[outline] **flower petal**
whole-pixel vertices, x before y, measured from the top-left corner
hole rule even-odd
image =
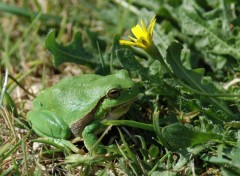
[[[134,45],[135,45],[135,42],[133,42],[125,40],[119,40],[119,43],[125,45],[131,45],[129,46]]]
[[[140,26],[141,25],[136,25],[136,26],[131,29],[131,30],[133,34],[137,39],[142,36],[143,30]]]
[[[131,41],[136,42],[137,42],[137,39],[130,36],[128,36]]]
[[[132,33],[133,33],[134,37],[129,36],[130,41],[122,40],[118,41],[120,42],[120,44],[126,45],[133,46],[137,47],[142,48],[145,50],[147,50],[151,47],[153,43],[152,42],[153,30],[156,20],[155,16],[153,16],[149,25],[148,30],[143,20],[141,20],[141,26],[138,24],[131,29]]]
[[[136,47],[145,48],[145,46],[140,43],[123,40],[121,40],[118,42],[122,45],[135,46]]]
[[[151,20],[148,30],[148,31],[152,37],[153,31],[153,30],[156,20],[156,15],[154,15]]]
[[[147,32],[147,28],[143,20],[141,20],[141,22],[142,28],[144,32]]]

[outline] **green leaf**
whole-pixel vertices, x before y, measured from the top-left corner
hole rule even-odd
[[[55,66],[58,66],[65,62],[73,62],[78,64],[87,65],[93,66],[100,63],[100,60],[97,62],[94,58],[92,54],[86,51],[86,50],[83,46],[82,41],[82,37],[80,32],[76,32],[72,41],[72,42],[65,46],[61,45],[60,44],[56,42],[55,35],[55,31],[53,30],[51,31],[50,31],[46,38],[45,44],[47,49],[54,55],[54,62]]]
[[[139,62],[140,61],[137,61],[133,53],[128,49],[119,49],[117,52],[117,56],[119,60],[122,64],[125,69],[137,72],[141,74],[141,76],[145,77],[146,73],[147,71],[148,73],[148,69],[142,66]]]
[[[223,38],[220,33],[221,29],[219,31],[219,27],[215,25],[214,27],[214,21],[209,21],[205,20],[198,15],[193,8],[180,8],[178,12],[179,16],[181,20],[181,24],[182,32],[188,35],[196,36],[200,36],[204,38],[206,41],[207,47],[204,49],[208,49],[212,52],[219,55],[220,54],[227,54],[234,57],[238,61],[240,57],[240,49],[236,47],[236,46],[233,41],[229,42],[226,39],[226,37]]]
[[[240,168],[239,170],[240,162],[240,158],[239,160],[240,152],[240,148],[236,147],[237,148],[233,148],[231,152],[223,153],[222,152],[220,153],[221,155],[216,156],[208,155],[206,154],[201,157],[202,160],[207,161],[213,163],[222,167],[223,175],[231,175],[236,176],[240,175]]]
[[[166,126],[162,130],[162,135],[169,145],[175,149],[191,147],[196,145],[203,144],[211,140],[221,140],[223,136],[213,133],[202,132],[193,128],[177,123]]]
[[[181,44],[176,42],[173,42],[169,47],[167,50],[167,54],[166,59],[168,63],[171,67],[174,74],[179,79],[184,81],[191,88],[203,94],[215,94],[220,92],[212,83],[208,82],[207,84],[202,84],[203,80],[202,78],[204,73],[202,69],[190,70],[186,69],[182,64],[181,59],[181,52],[182,48],[183,48]],[[215,116],[215,118],[221,121],[227,121],[235,119],[234,115],[227,106],[224,101],[223,101],[216,97],[207,97],[207,100],[216,107],[217,107],[221,110],[227,114],[227,115],[221,118],[217,116]]]
[[[151,145],[149,149],[149,154],[151,158],[156,158],[158,156],[159,152],[159,148],[154,145]]]
[[[240,148],[233,148],[232,153],[231,151],[232,164],[238,167],[240,166],[240,157],[239,159],[240,153]]]

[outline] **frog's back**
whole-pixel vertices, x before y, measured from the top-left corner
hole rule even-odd
[[[63,79],[53,86],[41,92],[39,96],[34,100],[34,105],[35,109],[42,110],[48,110],[53,112],[60,116],[68,123],[73,123],[75,120],[85,116],[97,103],[96,100],[99,98],[92,96],[97,96],[102,97],[101,93],[96,93],[95,85],[95,81],[102,77],[102,76],[90,74],[88,74],[81,76],[76,76]]]

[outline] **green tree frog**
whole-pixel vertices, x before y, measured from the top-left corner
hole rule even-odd
[[[127,112],[130,106],[137,97],[139,93],[139,87],[131,79],[127,71],[125,70],[119,70],[115,74],[104,76],[93,74],[85,74],[87,75],[69,77],[62,80],[53,86],[41,92],[33,101],[34,109],[27,114],[27,118],[34,131],[40,136],[56,139],[67,140],[75,137],[82,136],[86,148],[90,151],[97,141],[97,134],[104,129],[104,126],[100,123],[102,120],[117,119]],[[100,144],[91,151],[97,153],[102,153],[104,147]]]

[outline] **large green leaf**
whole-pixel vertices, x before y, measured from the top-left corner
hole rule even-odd
[[[93,66],[101,62],[96,60],[95,61],[93,55],[87,51],[86,50],[83,46],[82,41],[82,37],[80,32],[76,32],[72,41],[72,42],[67,45],[60,45],[60,44],[56,42],[55,35],[55,31],[53,30],[54,31],[50,31],[46,38],[45,44],[47,49],[54,55],[54,63],[57,67],[58,66],[65,62],[74,62],[74,63]]]
[[[219,140],[222,139],[222,136],[217,134],[213,133],[202,132],[191,127],[188,127],[184,125],[177,123],[166,126],[162,130],[162,135],[169,145],[175,149],[190,147],[200,144],[203,144],[209,141]]]
[[[209,82],[207,83],[209,84],[202,84],[203,80],[202,79],[204,71],[200,69],[194,70],[189,70],[185,68],[182,64],[181,59],[181,53],[182,47],[181,43],[173,42],[169,47],[167,50],[167,54],[166,59],[169,64],[171,67],[173,72],[177,77],[179,79],[185,82],[190,87],[195,90],[204,94],[216,94],[220,92],[214,85]],[[231,120],[235,118],[234,115],[229,109],[225,103],[225,102],[216,97],[213,97],[209,96],[211,97],[206,97],[207,100],[216,107],[217,107],[221,110],[227,114],[228,115],[221,117],[225,119],[220,119],[219,117],[215,116],[215,118],[221,121],[227,121]]]
[[[181,24],[182,32],[188,35],[195,36],[199,36],[203,37],[206,45],[205,49],[208,49],[204,51],[206,52],[207,50],[216,54],[227,54],[233,56],[236,60],[240,60],[240,48],[236,46],[235,42],[232,37],[230,42],[228,42],[228,38],[226,38],[226,36],[223,37],[220,31],[222,30],[216,25],[214,26],[215,22],[216,24],[218,22],[204,20],[204,19],[199,16],[194,10],[193,8],[180,8],[178,12],[179,16],[181,20]]]

